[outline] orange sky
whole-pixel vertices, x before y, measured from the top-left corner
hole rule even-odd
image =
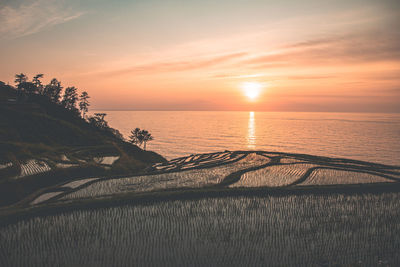
[[[37,73],[44,73],[47,81],[53,77],[59,78],[65,86],[73,85],[82,90],[87,90],[92,98],[92,109],[137,110],[223,110],[290,111],[389,112],[400,112],[400,4],[396,1],[312,1],[169,1],[97,1],[69,1],[33,0],[29,1],[6,1],[0,5],[0,60],[0,80],[12,83],[15,73],[25,72],[30,77]],[[251,100],[246,97],[241,86],[245,82],[259,83],[263,87],[258,98]]]

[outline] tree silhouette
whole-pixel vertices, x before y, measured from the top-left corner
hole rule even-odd
[[[22,84],[26,82],[27,82],[28,77],[25,74],[21,73],[20,74],[16,74],[15,77],[15,82],[18,89],[21,90],[22,88]]]
[[[50,82],[50,83],[45,86],[43,92],[43,94],[49,98],[51,100],[56,103],[58,103],[60,98],[62,89],[61,82],[60,82],[55,78],[53,78]]]
[[[40,94],[43,94],[43,85],[40,79],[43,78],[44,74],[38,74],[36,75],[35,75],[32,81],[32,82],[35,86],[36,87],[36,91]]]
[[[107,121],[105,121],[105,116],[108,114],[104,113],[95,113],[94,116],[88,118],[89,123],[97,127],[102,129],[106,129],[109,128],[108,125]]]
[[[142,135],[144,146],[144,150],[146,150],[146,146],[147,142],[152,141],[154,139],[152,135],[146,130],[142,130]]]
[[[65,89],[63,98],[61,102],[62,105],[66,108],[73,111],[77,111],[76,105],[78,98],[77,88],[73,86],[72,87],[68,87]]]
[[[131,131],[131,135],[129,137],[129,142],[131,142],[132,143],[140,146],[143,142],[141,135],[141,131],[140,128],[135,128],[135,129]]]
[[[37,88],[33,82],[22,82],[20,85],[20,86],[22,89],[22,91],[32,94],[37,92]]]
[[[18,101],[21,101],[23,95],[24,87],[23,88],[24,83],[26,83],[28,78],[25,74],[21,73],[15,75],[15,81],[14,81],[16,85],[17,89],[17,97]]]
[[[17,89],[20,95],[22,95],[22,92],[30,93],[31,94],[40,92],[43,88],[43,87],[40,80],[43,76],[43,74],[38,74],[33,78],[32,82],[28,82],[28,78],[25,74],[21,73],[15,75],[15,81]]]
[[[131,131],[131,135],[129,137],[129,142],[130,142],[139,146],[142,144],[143,144],[143,149],[146,150],[146,143],[154,139],[152,135],[146,130],[140,130],[140,128],[135,128],[135,129]]]
[[[9,90],[16,90],[18,101],[31,102],[37,102],[44,105],[49,101],[55,103],[73,113],[70,115],[79,116],[79,110],[81,111],[82,118],[88,123],[99,129],[103,130],[103,131],[113,135],[120,140],[125,141],[123,135],[117,130],[110,127],[105,119],[106,113],[95,113],[94,116],[86,116],[90,104],[88,100],[90,97],[86,91],[82,92],[81,95],[78,95],[78,89],[74,86],[66,88],[62,97],[61,101],[60,101],[62,89],[61,82],[54,78],[50,81],[50,83],[44,86],[41,80],[44,76],[43,74],[37,74],[33,77],[32,81],[28,81],[28,77],[23,73],[15,74],[15,87],[8,85],[0,81],[0,89],[5,88],[9,88]],[[146,143],[154,139],[148,131],[137,128],[136,137],[132,142],[140,145],[144,143],[144,149],[146,149]],[[37,96],[30,96],[33,94],[40,94]],[[45,96],[49,99],[44,99]],[[58,111],[58,108],[53,109]],[[77,108],[77,102],[79,109]]]
[[[90,104],[88,100],[90,97],[86,91],[84,91],[79,97],[79,108],[81,112],[82,116],[83,119],[88,111],[88,107],[90,106]]]

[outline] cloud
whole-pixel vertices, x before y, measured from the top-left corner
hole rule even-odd
[[[240,79],[255,78],[262,77],[266,76],[266,74],[260,73],[256,74],[250,74],[244,75],[226,74],[216,74],[211,76],[211,78],[220,79]]]
[[[314,47],[330,45],[338,42],[344,40],[344,38],[342,37],[335,37],[337,38],[332,37],[330,38],[317,38],[305,41],[299,42],[294,43],[283,46],[283,48],[297,48],[297,49]]]
[[[189,61],[169,61],[157,62],[139,65],[135,66],[112,71],[104,72],[100,73],[114,76],[127,74],[142,73],[148,73],[152,74],[162,72],[170,72],[185,71],[197,69],[210,67],[227,62],[243,57],[247,55],[247,53],[241,52],[234,53],[214,56],[214,57],[201,58],[193,59]]]
[[[34,0],[32,1],[26,1],[15,6],[9,5],[0,6],[0,38],[11,39],[33,34],[41,31],[55,25],[64,23],[81,17],[86,12],[76,11],[68,7],[63,4],[64,1],[46,0]]]
[[[301,75],[297,76],[291,76],[287,77],[287,79],[294,80],[311,80],[328,79],[334,78],[337,76],[329,75]]]
[[[260,69],[271,67],[288,66],[299,66],[348,63],[360,63],[382,61],[400,61],[400,34],[389,31],[385,33],[371,32],[367,33],[333,37],[312,39],[302,42],[295,43],[283,46],[277,51],[262,55],[255,56],[240,63]]]

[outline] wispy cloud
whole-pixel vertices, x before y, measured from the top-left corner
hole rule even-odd
[[[267,54],[254,56],[240,63],[259,69],[270,67],[293,65],[292,66],[300,65],[305,66],[327,64],[354,63],[361,63],[379,61],[396,61],[400,62],[400,35],[392,32],[384,34],[376,32],[371,32],[348,36],[341,36],[325,38],[318,38],[283,46],[281,49]]]
[[[203,68],[211,67],[237,59],[242,58],[248,54],[244,52],[238,52],[236,53],[217,55],[212,57],[202,58],[193,58],[192,60],[182,61],[168,61],[158,62],[143,64],[111,71],[105,73],[109,75],[114,76],[127,74],[148,73],[152,74],[162,72],[170,72],[185,71]]]
[[[329,75],[306,75],[302,76],[291,76],[287,77],[287,79],[294,80],[313,80],[330,79],[334,78],[337,76]]]
[[[67,7],[64,1],[46,0],[33,0],[31,1],[26,1],[17,5],[7,4],[9,5],[0,6],[0,38],[11,39],[20,37],[36,33],[55,25],[64,23],[78,18],[87,12],[72,10],[74,9]]]
[[[212,75],[211,78],[220,79],[240,79],[255,78],[262,77],[266,76],[266,74],[260,73],[256,74],[251,74],[243,75],[225,74],[220,74]]]

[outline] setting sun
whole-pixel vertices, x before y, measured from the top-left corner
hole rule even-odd
[[[262,86],[260,83],[256,82],[244,82],[241,86],[244,91],[244,93],[250,100],[254,100],[259,96],[260,92],[261,92]]]

